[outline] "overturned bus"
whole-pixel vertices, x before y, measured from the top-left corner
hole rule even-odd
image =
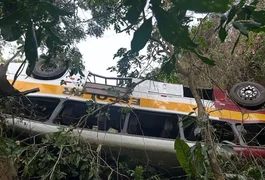
[[[38,87],[40,91],[23,97],[13,105],[12,112],[6,112],[6,121],[9,127],[14,127],[17,131],[36,134],[56,132],[60,126],[77,126],[73,131],[79,134],[92,145],[102,145],[104,151],[116,151],[152,164],[174,169],[179,167],[176,158],[174,147],[174,142],[177,136],[186,141],[191,146],[201,139],[193,133],[196,127],[194,123],[184,128],[182,119],[196,109],[196,104],[189,88],[179,84],[171,84],[148,80],[138,83],[142,80],[131,78],[112,78],[100,76],[87,71],[84,77],[76,75],[70,77],[66,71],[62,71],[55,76],[49,71],[42,73],[40,69],[33,78],[28,76],[24,69],[16,81],[14,87],[20,91]],[[261,108],[265,101],[264,95],[265,89],[258,84],[250,82],[244,82],[235,85],[229,92],[216,88],[199,90],[203,104],[209,113],[212,125],[215,129],[216,140],[220,143],[229,142],[237,153],[244,155],[255,155],[265,157],[265,151],[262,147],[265,143],[265,111]],[[11,63],[9,67],[7,77],[11,82],[19,64]],[[132,88],[124,86],[120,86],[126,80],[136,85]],[[11,118],[10,113],[16,114],[16,118]],[[84,85],[79,88],[80,83]]]

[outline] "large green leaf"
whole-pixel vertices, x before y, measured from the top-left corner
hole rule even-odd
[[[193,177],[197,177],[199,175],[203,175],[204,173],[204,162],[205,164],[204,156],[202,151],[202,147],[200,142],[197,142],[196,145],[191,148],[190,154],[189,161],[192,162],[192,175]]]
[[[161,67],[161,72],[167,74],[165,75],[170,75],[176,68],[176,58],[171,58],[169,59],[165,59],[164,58],[163,63]]]
[[[38,47],[39,47],[44,36],[43,32],[43,28],[41,27],[40,27],[35,31],[37,32],[35,32],[38,45]]]
[[[248,31],[250,31],[259,32],[264,31],[264,26],[261,25],[263,24],[252,20],[248,20],[244,21],[237,21],[233,22],[234,29],[235,28],[239,30],[241,34],[246,35],[244,36],[248,37]]]
[[[25,43],[24,49],[26,58],[27,59],[29,63],[29,67],[30,73],[31,73],[33,69],[38,58],[38,53],[37,48],[38,50],[38,44],[35,32],[35,29],[33,23],[30,21],[29,21],[27,30],[26,34]]]
[[[190,115],[195,114],[195,112],[191,112],[187,115],[183,117],[185,118],[182,118],[182,126],[183,128],[187,128],[188,127],[194,123],[196,123],[196,119]]]
[[[140,51],[146,44],[150,38],[151,36],[152,28],[153,30],[152,23],[152,17],[148,19],[140,26],[140,28],[135,31],[133,38],[131,42],[131,50],[133,53],[136,52]]]
[[[193,52],[196,56],[197,54],[198,59],[199,57],[200,59],[201,60],[205,63],[209,65],[214,66],[215,65],[215,61],[207,57],[202,55],[195,50],[193,49],[190,50]]]
[[[21,37],[24,32],[22,30],[21,26],[18,24],[12,24],[14,25],[2,27],[1,30],[1,34],[4,40],[9,41],[13,41],[17,40]]]
[[[221,27],[219,31],[219,34],[218,34],[221,41],[222,42],[224,42],[228,34],[225,28]]]
[[[238,12],[239,14],[242,10],[243,5],[244,5],[246,0],[239,0],[241,1],[237,4],[232,6],[229,11],[227,15],[223,14],[221,18],[221,21],[222,21],[220,26],[222,26],[224,22],[226,22],[224,27],[226,27],[227,23],[228,25],[236,16],[238,19]],[[222,20],[222,19],[226,18],[225,19],[227,20],[223,21]],[[220,34],[220,31],[219,32]]]
[[[230,22],[231,22],[233,18],[234,18],[237,13],[239,9],[239,7],[235,5],[233,5],[229,12],[227,16],[226,25]]]
[[[233,54],[237,45],[238,45],[241,35],[242,34],[239,34],[236,40],[236,42],[235,42],[231,52],[231,54]]]
[[[254,0],[249,4],[252,6],[257,6],[257,5],[259,1],[260,0]]]
[[[126,4],[124,4],[129,6],[128,12],[126,14],[126,19],[127,19],[129,23],[134,24],[136,23],[140,15],[144,10],[144,8],[146,4],[146,0],[127,0]]]
[[[237,21],[238,20],[244,20],[248,19],[247,20],[251,18],[252,14],[255,10],[255,7],[246,5],[240,9],[236,15],[238,16],[234,19]]]
[[[43,3],[39,3],[38,9],[39,13],[44,14],[47,12],[51,15],[56,22],[60,21],[59,20],[59,17],[62,16],[72,16],[73,14],[73,12],[70,12],[62,9],[48,2],[41,2]]]
[[[52,41],[53,40],[56,44],[61,45],[66,45],[66,43],[62,40],[61,39],[57,34],[52,28],[46,28],[47,33],[48,31],[49,38],[50,36]]]
[[[16,24],[17,21],[21,19],[22,15],[22,12],[21,11],[17,11],[1,18],[0,21],[0,27],[12,26],[12,25]]]
[[[245,21],[240,23],[248,30],[252,30],[260,28],[262,25],[262,24],[251,20],[249,21]]]
[[[227,20],[227,16],[223,14],[222,13],[220,20],[220,26],[222,26]]]
[[[239,30],[241,34],[246,35],[244,36],[248,37],[248,32],[246,27],[244,27],[244,25],[242,23],[238,22],[233,22],[233,27]]]
[[[159,31],[162,37],[168,42],[177,47],[180,46],[187,49],[197,47],[197,46],[191,39],[189,35],[189,33],[188,26],[184,26],[180,20],[179,22],[177,18],[172,17],[172,15],[155,4],[152,4],[152,9],[155,15],[157,22]]]
[[[261,32],[265,32],[265,26],[263,26],[257,29],[251,29],[250,31],[257,33]]]
[[[197,12],[203,13],[210,12],[217,12],[221,13],[226,11],[229,9],[230,1],[228,0],[176,0],[175,2],[179,8],[182,8],[190,10]]]
[[[253,11],[251,15],[252,15],[253,20],[264,25],[265,25],[265,17],[264,19],[265,15],[265,11],[263,10],[259,11]]]
[[[246,36],[247,38],[248,36],[248,31],[259,32],[264,32],[264,26],[261,25],[263,24],[254,21],[252,20],[248,20],[246,21],[242,21],[238,22],[238,21],[233,22],[233,24],[234,28],[238,29],[241,33],[242,34]]]
[[[179,138],[176,138],[174,146],[174,148],[176,151],[176,153],[177,159],[181,166],[190,177],[192,175],[191,168],[192,170],[192,166],[189,160],[190,154],[190,148],[187,143],[183,140]]]
[[[75,13],[67,11],[56,6],[50,3],[46,2],[45,2],[43,3],[42,3],[46,8],[47,11],[51,13],[56,13],[61,16],[71,16]]]
[[[51,36],[48,36],[45,42],[47,47],[49,48],[47,49],[53,49],[54,45],[54,41],[52,40]]]

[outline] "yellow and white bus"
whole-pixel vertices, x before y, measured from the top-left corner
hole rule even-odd
[[[78,133],[92,145],[102,145],[105,150],[119,150],[123,154],[135,157],[145,162],[148,161],[152,164],[173,168],[178,167],[174,147],[175,138],[179,137],[187,142],[191,146],[201,138],[194,133],[196,127],[193,122],[187,127],[183,127],[183,118],[196,109],[196,103],[189,88],[179,84],[171,84],[147,80],[139,83],[140,79],[130,78],[110,78],[94,74],[88,71],[84,72],[85,78],[79,75],[69,76],[67,71],[60,72],[59,76],[49,79],[49,70],[46,74],[44,81],[39,73],[35,78],[28,76],[24,69],[16,81],[14,86],[19,92],[39,87],[39,92],[30,94],[13,104],[13,108],[9,112],[17,115],[15,119],[7,115],[7,122],[9,126],[15,126],[16,130],[31,133],[45,133],[56,132],[60,126],[78,125],[73,132]],[[245,155],[254,154],[265,157],[265,150],[261,147],[265,145],[265,111],[261,108],[265,101],[265,89],[258,84],[250,82],[244,82],[236,85],[232,88],[228,97],[228,92],[217,88],[209,89],[199,89],[202,102],[209,113],[211,122],[215,129],[216,141],[221,143],[229,141],[237,152]],[[7,75],[8,79],[11,82],[20,64],[10,63]],[[137,84],[132,90],[125,87],[118,87],[117,82],[128,81]],[[87,117],[88,110],[92,111],[96,108],[100,108],[99,112]],[[79,84],[83,84],[82,88],[78,88]],[[118,98],[119,102],[113,104]],[[196,112],[191,116],[196,117]]]

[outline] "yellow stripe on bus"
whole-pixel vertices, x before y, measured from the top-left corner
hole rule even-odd
[[[192,111],[196,106],[192,104],[188,104],[176,102],[169,102],[144,98],[131,97],[128,103],[129,104],[133,105],[137,105],[141,107],[157,109],[164,110],[178,111],[179,112],[188,113]],[[238,111],[224,110],[217,110],[213,108],[207,108],[207,112],[211,112],[210,115],[214,117],[230,120],[237,121],[243,121],[241,120],[248,121],[265,121],[265,114],[257,113],[250,113],[244,114]],[[20,91],[23,91],[39,87],[41,93],[63,95],[67,95],[63,93],[66,89],[72,89],[64,86],[56,85],[44,84],[21,81],[17,80],[14,86],[14,87]],[[105,99],[95,99],[100,102],[110,102],[112,98],[109,98]],[[93,94],[83,94],[82,98],[87,99],[91,99],[92,95]],[[137,99],[140,99],[139,104],[136,103]]]

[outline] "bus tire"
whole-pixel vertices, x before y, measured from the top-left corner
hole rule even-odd
[[[68,68],[68,67],[67,63],[62,60],[56,59],[52,59],[48,62],[45,62],[47,61],[43,59],[39,59],[36,63],[36,64],[32,72],[32,76],[36,79],[46,80],[50,80],[57,79],[63,76],[66,72]]]
[[[261,85],[257,83],[251,82],[242,82],[234,85],[231,89],[229,93],[230,98],[236,102],[238,104],[245,107],[249,107],[253,108],[254,107],[258,107],[262,106],[265,102],[265,88]]]

